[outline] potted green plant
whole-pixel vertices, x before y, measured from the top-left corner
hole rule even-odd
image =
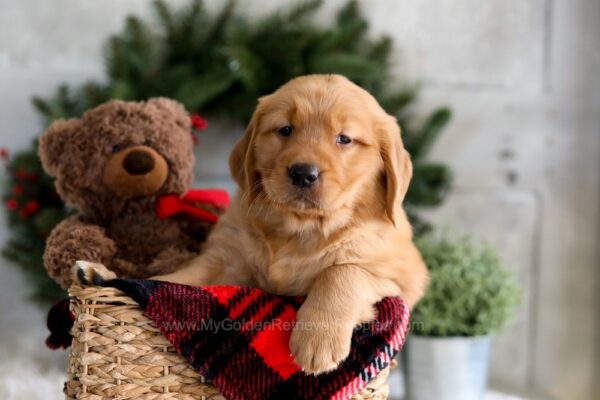
[[[428,292],[412,312],[412,331],[404,351],[404,367],[406,376],[407,396],[409,400],[481,400],[486,388],[490,346],[493,335],[502,329],[511,318],[519,302],[520,289],[514,276],[504,268],[495,250],[488,245],[476,245],[470,238],[451,239],[447,236],[426,235],[417,239],[417,244],[430,271],[431,280]]]

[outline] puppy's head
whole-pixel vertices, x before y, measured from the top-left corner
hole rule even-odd
[[[245,134],[237,143],[230,157],[230,167],[233,176],[250,201],[260,199],[277,208],[308,216],[318,217],[335,214],[338,210],[361,206],[370,207],[382,202],[384,210],[391,221],[396,223],[402,200],[406,192],[412,172],[410,159],[401,142],[400,131],[395,119],[384,111],[370,94],[340,75],[312,75],[297,78],[289,82],[272,94],[261,98]],[[385,196],[381,196],[381,186],[385,191]],[[376,196],[386,197],[380,201]]]

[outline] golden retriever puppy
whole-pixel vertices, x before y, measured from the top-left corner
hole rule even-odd
[[[374,319],[374,303],[386,296],[401,296],[412,306],[419,300],[427,287],[428,273],[420,255],[412,241],[412,231],[401,204],[411,178],[412,166],[408,153],[404,150],[396,120],[385,112],[368,92],[339,75],[313,75],[295,78],[270,95],[262,97],[243,137],[238,141],[230,157],[231,172],[240,188],[231,206],[212,230],[201,255],[176,272],[155,279],[191,285],[231,284],[255,287],[282,295],[306,295],[290,340],[290,347],[297,363],[308,373],[320,373],[334,369],[349,353],[352,331],[358,324]]]

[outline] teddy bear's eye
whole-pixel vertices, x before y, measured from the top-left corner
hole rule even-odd
[[[151,144],[151,141],[149,139],[145,139],[143,142],[143,145],[148,146],[152,145]]]
[[[114,145],[111,150],[113,154],[118,153],[120,150],[121,149],[119,145]]]

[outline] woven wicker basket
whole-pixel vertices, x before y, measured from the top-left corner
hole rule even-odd
[[[72,331],[73,339],[69,360],[68,379],[65,385],[66,399],[140,399],[144,400],[175,399],[224,399],[217,389],[188,365],[132,299],[116,289],[95,287],[83,288],[74,285],[69,291],[71,298],[71,308],[75,315],[75,323]],[[368,399],[387,399],[388,393],[387,377],[389,373],[389,366],[359,393],[352,397],[353,400]]]

